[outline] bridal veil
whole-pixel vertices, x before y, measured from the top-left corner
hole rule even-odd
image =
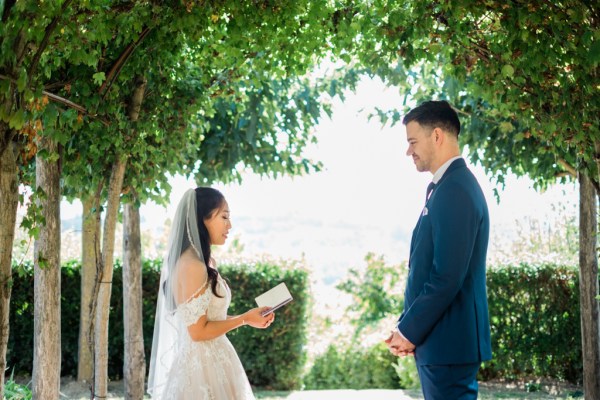
[[[189,189],[183,196],[178,206],[173,220],[168,242],[167,254],[164,259],[161,271],[153,338],[152,349],[148,380],[148,391],[152,396],[156,392],[160,393],[161,389],[167,382],[167,378],[173,364],[177,348],[186,327],[176,320],[177,299],[181,298],[182,285],[178,282],[178,261],[182,253],[190,246],[195,250],[191,253],[204,264],[201,248],[200,237],[198,229],[199,220],[197,215],[196,198],[196,193],[194,189]],[[192,292],[199,292],[206,286],[206,280],[201,283],[192,283],[198,286]],[[188,294],[190,282],[185,282]]]

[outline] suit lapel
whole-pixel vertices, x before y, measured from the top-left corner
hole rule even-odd
[[[444,181],[449,176],[456,170],[462,168],[466,168],[466,163],[463,158],[459,158],[450,164],[448,168],[444,173],[441,178],[436,184],[431,195],[426,201],[413,232],[411,240],[410,250],[410,254],[412,254],[416,238],[418,234],[419,228],[423,218],[426,209],[428,215],[428,206],[436,191]],[[410,268],[410,262],[409,265]]]

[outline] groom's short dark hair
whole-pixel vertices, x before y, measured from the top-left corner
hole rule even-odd
[[[460,122],[456,112],[447,101],[427,101],[420,104],[416,107],[410,110],[404,117],[402,122],[405,125],[413,121],[419,123],[419,125],[431,128],[439,127],[458,136],[460,132]]]

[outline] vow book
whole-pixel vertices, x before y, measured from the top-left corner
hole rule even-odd
[[[259,307],[270,307],[270,309],[262,313],[263,317],[269,314],[292,301],[293,299],[287,287],[284,282],[283,282],[264,293],[255,298],[256,302]]]

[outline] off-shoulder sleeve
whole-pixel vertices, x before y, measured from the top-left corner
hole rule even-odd
[[[193,296],[187,301],[181,304],[177,308],[177,312],[180,316],[184,324],[188,326],[195,324],[199,318],[206,314],[211,297],[212,291],[205,286],[199,289],[197,293],[205,289],[203,293]]]

